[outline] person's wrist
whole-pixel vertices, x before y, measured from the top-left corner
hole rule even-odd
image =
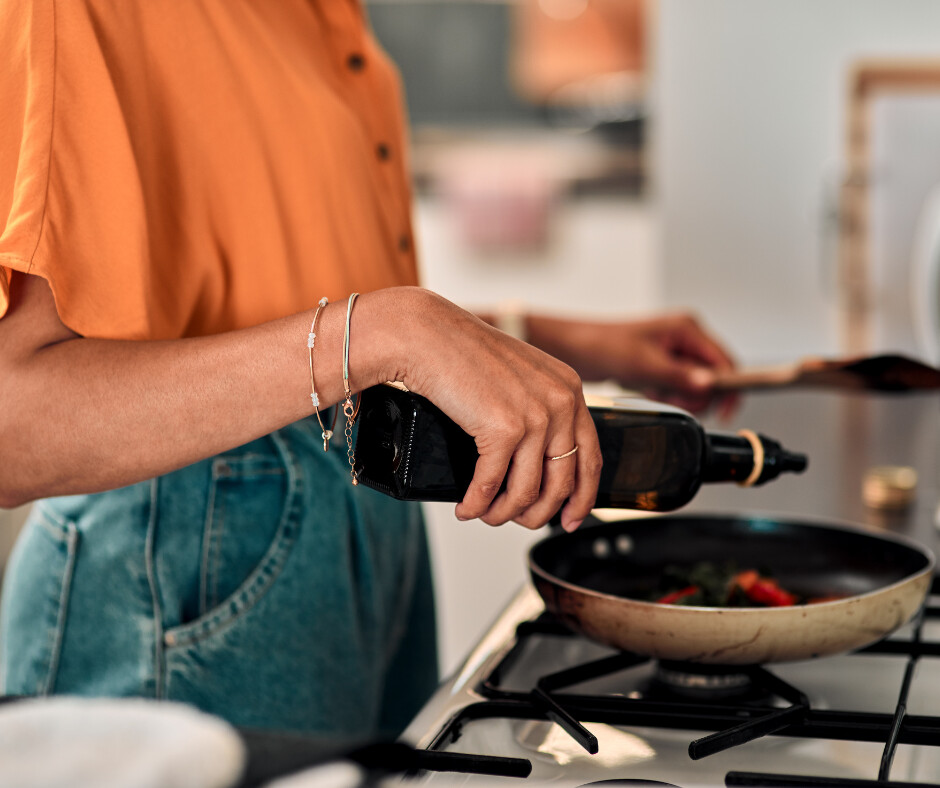
[[[351,319],[350,334],[350,344],[349,381],[351,390],[358,391],[387,381],[403,379],[407,369],[408,356],[407,347],[408,343],[409,315],[420,309],[415,302],[420,301],[423,291],[419,288],[396,287],[364,293],[357,299]]]

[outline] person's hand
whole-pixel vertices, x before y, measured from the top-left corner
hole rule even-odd
[[[700,413],[716,404],[721,418],[728,418],[736,407],[737,397],[716,391],[716,372],[734,369],[735,362],[727,350],[690,314],[672,314],[644,320],[605,323],[530,317],[529,322],[533,341],[574,366],[586,380],[613,380],[627,387],[637,389],[650,398]]]
[[[729,352],[693,317],[687,314],[678,314],[625,324],[620,327],[620,338],[623,343],[620,359],[614,356],[614,363],[620,362],[619,373],[616,378],[623,385],[639,387],[650,398],[676,405],[697,414],[715,405],[721,418],[729,418],[738,404],[737,396],[715,391],[716,372],[734,369],[735,363]]]
[[[475,439],[479,455],[471,485],[455,513],[461,519],[479,518],[493,526],[512,520],[532,529],[545,524],[560,508],[563,528],[573,531],[590,511],[595,500],[602,461],[596,432],[583,398],[580,377],[569,366],[530,345],[511,338],[439,296],[416,288],[398,288],[362,296],[363,315],[384,315],[388,321],[382,329],[393,366],[382,369],[379,378],[400,380],[411,390],[428,398]],[[568,452],[577,445],[577,452],[562,459],[547,459]],[[505,476],[507,489],[499,491]]]

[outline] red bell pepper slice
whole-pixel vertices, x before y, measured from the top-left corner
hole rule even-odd
[[[734,577],[732,582],[743,590],[750,600],[771,607],[795,605],[798,600],[797,596],[781,588],[775,579],[760,576],[755,570],[749,570],[740,573]]]
[[[656,600],[656,604],[674,604],[678,601],[684,598],[692,595],[698,592],[700,589],[697,585],[692,585],[687,587],[667,594]]]

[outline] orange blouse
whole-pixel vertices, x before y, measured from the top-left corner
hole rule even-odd
[[[209,334],[244,327],[312,307],[321,298],[416,282],[401,93],[397,75],[369,33],[358,0],[4,0],[0,5],[0,108],[0,317],[9,306],[11,269],[42,276],[50,283],[62,321],[81,335],[108,338],[160,339]]]

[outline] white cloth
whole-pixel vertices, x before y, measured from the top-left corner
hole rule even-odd
[[[241,778],[246,760],[245,744],[229,724],[183,704],[136,699],[99,699],[62,697],[32,699],[0,705],[0,785],[21,788],[50,788],[57,785],[72,788],[230,788]]]
[[[266,788],[357,788],[363,784],[365,776],[362,770],[354,764],[340,761],[331,763],[305,770],[294,775],[279,779],[267,785]]]

